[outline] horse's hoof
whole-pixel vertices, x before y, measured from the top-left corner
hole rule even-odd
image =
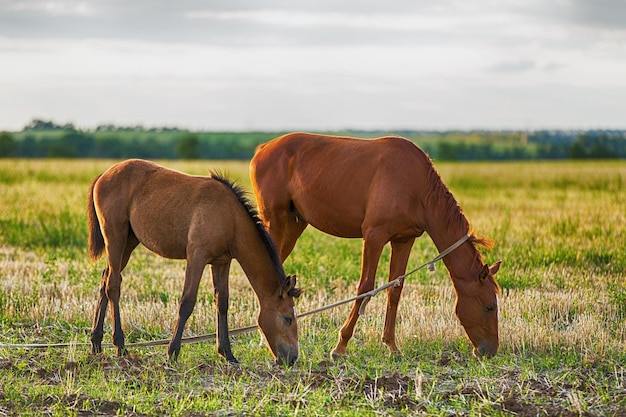
[[[390,348],[389,351],[389,355],[394,358],[400,357],[404,356],[402,355],[402,351],[396,347],[397,348]]]
[[[232,357],[226,358],[226,359],[228,363],[234,365],[238,365],[239,363],[239,362],[234,356],[230,356]]]
[[[123,347],[119,348],[117,348],[117,356],[119,357],[128,356],[129,354],[129,352],[127,348]]]
[[[332,351],[330,357],[331,355],[331,359],[335,362],[344,360],[346,358],[346,354],[344,353],[340,353],[336,351]]]

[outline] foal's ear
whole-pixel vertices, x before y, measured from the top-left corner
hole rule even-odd
[[[287,295],[295,298],[299,297],[301,293],[301,289],[296,287],[296,282],[297,280],[296,275],[290,275],[284,283],[281,289],[280,297]]]

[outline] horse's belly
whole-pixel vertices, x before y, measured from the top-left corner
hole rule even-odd
[[[356,228],[346,227],[346,225],[342,225],[338,220],[333,222],[327,222],[321,223],[309,222],[313,227],[323,232],[337,237],[346,238],[362,238],[362,233],[360,228]]]
[[[311,205],[306,204],[304,209],[297,208],[298,214],[302,219],[315,228],[325,233],[335,236],[345,238],[362,238],[362,229],[363,217],[357,210],[351,210],[341,209],[327,205],[323,207],[317,204],[313,210]]]

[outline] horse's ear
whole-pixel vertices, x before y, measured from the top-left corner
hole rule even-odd
[[[498,261],[492,265],[489,269],[490,274],[492,275],[496,274],[499,270],[501,265],[501,261]]]
[[[483,265],[483,267],[479,275],[479,281],[482,281],[481,282],[485,279],[490,275],[494,275],[498,272],[501,265],[501,261],[498,261],[491,266],[491,267],[487,265]]]
[[[296,275],[290,275],[284,283],[281,289],[281,295],[280,293],[281,298],[286,295],[296,298],[300,296],[301,290],[295,286],[297,281]]]
[[[483,265],[482,269],[479,274],[479,281],[481,282],[487,278],[490,272],[489,266],[487,265]]]

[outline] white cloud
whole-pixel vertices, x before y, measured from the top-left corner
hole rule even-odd
[[[418,127],[522,127],[532,125],[568,127],[604,123],[613,127],[625,123],[615,110],[626,108],[626,96],[610,92],[626,90],[625,32],[607,13],[575,0],[478,2],[435,1],[308,1],[219,2],[183,1],[29,1],[0,2],[0,61],[12,64],[0,66],[0,128],[20,128],[33,116],[44,115],[85,125],[106,122],[173,124],[211,128],[239,128]],[[626,7],[613,2],[618,17]],[[588,20],[579,11],[590,10]]]
[[[94,16],[97,12],[97,8],[91,3],[84,1],[59,0],[53,1],[25,0],[20,0],[9,5],[9,8],[15,11],[22,12],[39,12],[53,16]]]

